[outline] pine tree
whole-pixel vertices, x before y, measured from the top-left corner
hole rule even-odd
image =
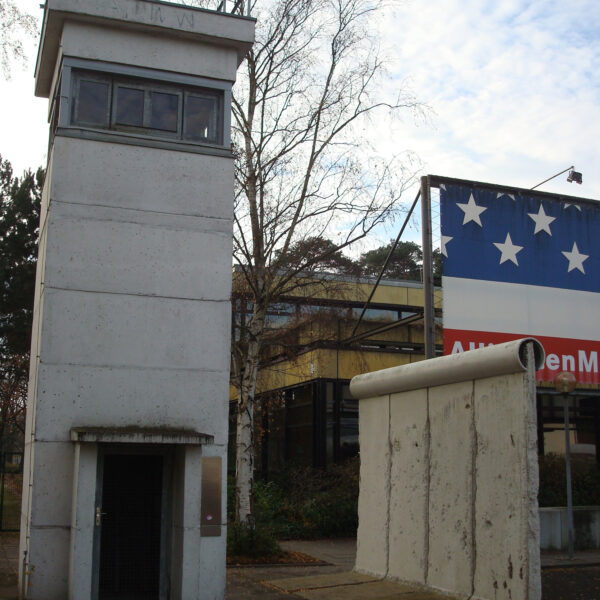
[[[14,437],[15,429],[22,431],[28,373],[38,241],[41,194],[45,172],[41,168],[34,174],[28,170],[21,178],[14,177],[11,164],[0,157],[0,433],[2,450],[9,446],[8,438]]]

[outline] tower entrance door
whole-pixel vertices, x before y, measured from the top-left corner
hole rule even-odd
[[[134,454],[104,453],[101,457],[95,521],[96,525],[97,600],[161,600],[161,577],[164,549],[163,521],[165,509],[164,478],[165,456],[158,454]]]

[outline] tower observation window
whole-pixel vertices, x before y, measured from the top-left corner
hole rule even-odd
[[[223,91],[152,81],[84,71],[75,71],[73,79],[71,124],[85,128],[110,130],[175,139],[197,143],[223,144]]]

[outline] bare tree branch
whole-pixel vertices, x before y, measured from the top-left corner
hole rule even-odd
[[[13,0],[0,0],[0,64],[3,74],[6,79],[10,79],[11,62],[14,61],[25,64],[26,57],[23,42],[23,37],[35,37],[38,32],[36,21],[34,17],[20,10]]]
[[[379,157],[369,142],[370,118],[391,119],[401,111],[417,115],[424,107],[406,90],[400,90],[396,98],[387,98],[382,91],[384,62],[380,55],[371,17],[383,6],[378,0],[274,0],[257,5],[257,40],[239,74],[234,93],[232,112],[235,167],[234,261],[237,269],[234,284],[234,313],[234,333],[232,341],[232,383],[237,389],[236,518],[243,523],[252,512],[254,441],[253,405],[260,353],[265,336],[265,324],[268,306],[301,286],[332,256],[368,235],[373,229],[402,210],[401,195],[417,174],[409,153]],[[314,236],[335,240],[316,252],[291,257],[291,250]]]

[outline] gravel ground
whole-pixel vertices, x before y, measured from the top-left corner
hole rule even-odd
[[[544,569],[542,572],[542,596],[543,600],[600,600],[600,566],[589,566],[591,567],[560,568]]]

